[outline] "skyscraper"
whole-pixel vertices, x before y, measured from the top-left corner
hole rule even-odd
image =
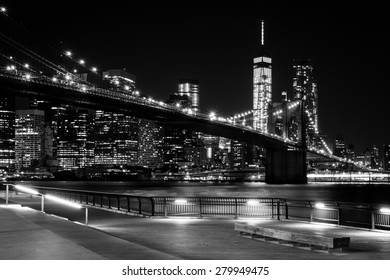
[[[91,165],[93,161],[94,143],[90,141],[89,136],[93,124],[92,117],[87,110],[72,108],[67,106],[65,107],[52,107],[53,114],[52,127],[53,135],[55,146],[54,150],[60,167],[65,170],[77,170]]]
[[[306,131],[310,141],[312,145],[321,147],[320,141],[318,136],[319,132],[318,125],[318,94],[317,83],[314,78],[313,72],[313,68],[311,60],[307,59],[308,60],[294,60],[293,63],[294,74],[293,81],[293,100],[304,100],[304,109],[306,113]]]
[[[137,165],[138,161],[137,155],[138,153],[138,119],[133,117],[118,113],[106,112],[101,110],[97,110],[95,115],[93,139],[95,143],[94,163],[100,165]]]
[[[272,60],[270,56],[265,53],[264,48],[264,20],[261,23],[261,44],[260,51],[257,57],[254,58],[253,75],[253,126],[255,130],[266,132],[268,131],[268,116],[272,100]]]
[[[14,126],[15,118],[15,101],[14,97],[8,96],[2,96],[0,99],[0,169],[3,169],[7,171],[14,169],[15,157],[15,130]]]
[[[44,112],[40,110],[16,110],[15,123],[15,163],[17,171],[22,169],[22,168],[39,167],[42,165],[43,153],[43,143],[44,121]]]
[[[178,90],[177,94],[180,96],[188,96],[191,109],[196,112],[199,110],[199,84],[198,80],[194,79],[179,79],[178,84]]]

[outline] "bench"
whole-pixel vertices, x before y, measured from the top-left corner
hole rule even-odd
[[[277,228],[268,228],[256,225],[256,226],[239,223],[235,223],[234,229],[240,233],[240,236],[249,236],[256,239],[275,240],[279,241],[277,243],[287,242],[294,245],[298,244],[303,244],[308,245],[311,250],[313,245],[314,246],[326,248],[328,252],[335,251],[342,251],[343,248],[349,247],[350,241],[350,237],[338,237],[313,233],[308,233],[296,231],[276,229]]]

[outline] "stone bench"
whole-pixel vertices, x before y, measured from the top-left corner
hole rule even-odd
[[[350,237],[338,237],[314,233],[310,233],[280,229],[272,228],[268,228],[260,226],[255,226],[239,223],[235,223],[234,229],[240,233],[240,235],[245,235],[249,236],[253,238],[258,238],[277,240],[279,243],[284,242],[288,242],[292,244],[305,244],[310,247],[315,246],[325,248],[329,251],[342,251],[343,248],[349,247],[350,241]]]

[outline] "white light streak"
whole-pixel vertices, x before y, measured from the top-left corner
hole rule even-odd
[[[68,206],[81,209],[83,207],[79,204],[62,199],[51,195],[45,195],[45,198]]]

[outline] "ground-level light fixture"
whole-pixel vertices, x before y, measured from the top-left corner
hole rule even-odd
[[[315,204],[315,208],[322,209],[326,208],[324,203],[320,202],[319,202]]]
[[[186,204],[188,201],[185,199],[177,199],[173,202],[175,202],[175,204]]]
[[[384,207],[385,208],[380,208],[379,211],[381,214],[390,214],[390,208]]]
[[[255,200],[248,200],[247,203],[247,205],[252,206],[254,206],[259,205],[259,201]]]

